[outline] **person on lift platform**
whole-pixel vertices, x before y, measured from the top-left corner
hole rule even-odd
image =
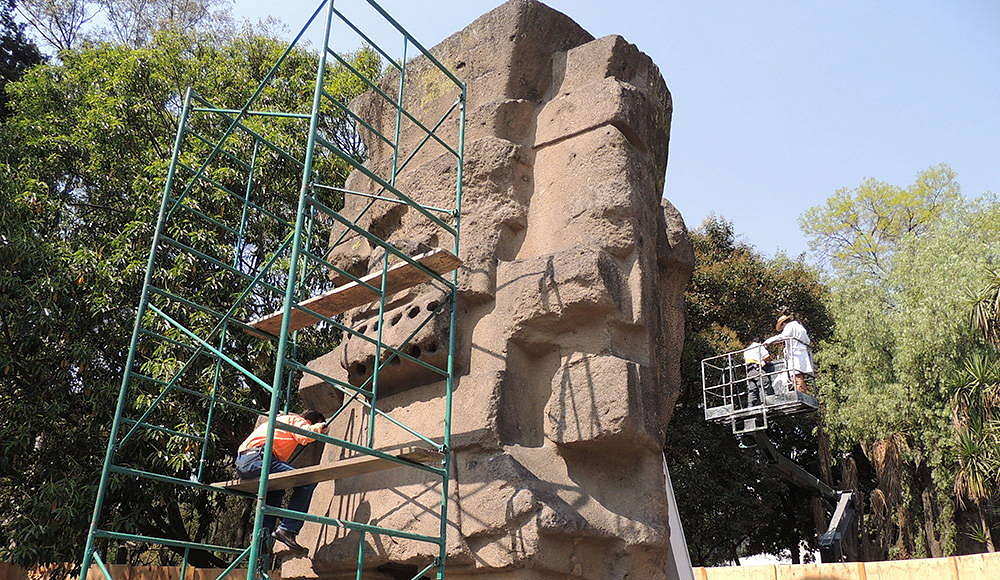
[[[810,353],[811,340],[804,326],[791,314],[779,316],[774,329],[780,333],[767,339],[762,344],[769,345],[781,341],[785,346],[785,358],[787,365],[786,369],[790,372],[793,378],[795,389],[802,393],[807,393],[806,376],[814,376],[815,372]]]
[[[775,366],[771,361],[773,357],[766,347],[755,340],[743,350],[744,363],[746,367],[748,387],[748,403],[751,407],[760,405],[762,401],[760,391],[763,385],[765,395],[775,395],[771,374],[775,371]]]

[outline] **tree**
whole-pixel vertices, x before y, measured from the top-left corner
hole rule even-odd
[[[162,31],[185,34],[195,31],[202,32],[224,28],[228,25],[230,20],[228,10],[231,0],[96,0],[98,4],[105,14],[110,25],[110,35],[113,40],[130,47],[141,47],[152,41],[155,33]]]
[[[978,332],[987,343],[1000,348],[1000,270],[991,268],[987,281],[983,286],[981,290],[973,295],[973,303],[971,325],[974,331]]]
[[[985,402],[965,395],[985,390],[972,386],[967,366],[984,357],[993,347],[968,324],[973,305],[969,291],[983,287],[991,276],[991,262],[1000,250],[1000,208],[992,196],[973,201],[959,197],[954,173],[944,165],[924,171],[913,186],[903,189],[881,184],[876,190],[868,187],[876,181],[866,180],[853,197],[838,191],[826,205],[810,210],[803,218],[803,228],[813,236],[813,243],[835,266],[828,305],[836,330],[817,358],[825,369],[818,381],[826,409],[825,418],[836,449],[859,449],[875,468],[876,486],[866,497],[871,515],[863,532],[868,538],[867,554],[875,559],[949,555],[982,549],[960,532],[968,518],[960,496],[992,505],[998,485],[996,475],[983,481],[997,452],[986,423],[975,419],[986,411]],[[845,215],[847,224],[867,223],[865,227],[833,227]],[[881,216],[856,222],[852,216]],[[980,480],[991,493],[983,496]]]
[[[997,550],[990,527],[989,507],[1000,486],[1000,352],[996,349],[1000,343],[997,332],[1000,325],[1000,275],[993,269],[981,291],[972,294],[971,328],[984,342],[984,346],[967,354],[953,393],[952,416],[957,438],[957,450],[958,468],[955,475],[955,493],[962,508],[966,499],[972,501],[978,511],[980,529],[968,534],[992,552]]]
[[[17,7],[19,13],[47,43],[53,47],[57,52],[76,48],[81,40],[83,27],[97,15],[93,5],[93,0],[19,0]]]
[[[893,252],[905,238],[922,234],[959,196],[959,188],[954,170],[945,165],[937,165],[919,174],[913,184],[904,188],[870,178],[865,180],[858,187],[838,189],[823,205],[809,209],[800,220],[801,227],[809,239],[811,248],[831,261],[838,270],[848,269],[873,275],[884,275]]]
[[[740,449],[730,429],[705,422],[701,402],[700,359],[745,347],[748,342],[772,335],[776,316],[780,311],[797,311],[815,339],[826,337],[830,323],[822,301],[825,291],[817,272],[799,259],[763,257],[750,246],[738,240],[731,223],[719,218],[710,218],[691,234],[696,254],[696,267],[686,296],[687,312],[685,346],[682,361],[684,388],[671,422],[666,448],[689,548],[695,565],[714,565],[738,561],[740,556],[764,553],[789,555],[798,560],[800,542],[815,547],[816,525],[808,509],[813,498],[809,492],[791,485],[767,469],[750,450]],[[814,473],[820,474],[820,457],[815,434],[816,424],[813,418],[790,418],[772,425],[769,434],[778,447]]]
[[[278,39],[249,35],[231,39],[159,31],[149,44],[138,49],[107,42],[61,52],[61,61],[37,66],[9,86],[12,114],[0,128],[0,292],[0,476],[0,502],[7,507],[0,521],[0,559],[22,563],[76,560],[82,552],[138,296],[183,91],[188,85],[221,107],[241,107],[286,45]],[[108,493],[103,517],[110,527],[151,535],[235,545],[246,540],[245,504],[153,482],[117,479]],[[185,479],[197,468],[198,458],[190,443],[158,432],[145,432],[132,439],[120,457],[148,470]],[[318,55],[301,49],[293,51],[259,100],[260,107],[289,111],[309,110]],[[163,254],[162,285],[204,304],[228,304],[244,284],[216,272],[193,271],[179,254]],[[219,410],[205,480],[228,479],[229,454],[253,424],[248,415]],[[257,169],[268,205],[281,216],[294,215],[293,200],[273,192],[298,190],[299,168],[272,155],[261,155]],[[224,232],[185,213],[168,232],[211,254],[229,248]],[[178,431],[199,433],[204,423],[204,408],[171,398],[149,419]],[[247,224],[258,243],[235,257],[247,271],[259,268],[283,234],[274,222],[261,219]],[[141,373],[165,380],[187,356],[175,345],[148,343]],[[301,124],[296,120],[264,124],[252,119],[246,123],[286,150],[301,154]],[[190,192],[192,206],[232,220],[239,217],[223,192],[200,186]],[[230,354],[264,377],[268,371],[269,346],[236,338]],[[266,409],[265,394],[233,374],[223,377],[230,400]],[[117,563],[163,563],[170,556],[126,543],[104,556]],[[348,165],[331,155],[317,155],[316,170],[329,185],[343,184]],[[208,167],[208,176],[232,189],[244,182],[233,161],[222,159]],[[373,78],[379,75],[379,59],[368,49],[344,57]],[[210,140],[220,135],[226,119],[202,115],[192,127]],[[190,138],[182,160],[192,166],[205,158],[211,146]],[[201,360],[189,371],[193,387],[211,384],[211,363]],[[253,143],[236,136],[226,143],[227,150],[249,160]],[[137,388],[130,414],[142,413],[153,399],[148,388]],[[330,83],[325,89],[346,103],[359,93],[351,85]],[[189,312],[184,323],[205,333],[215,321]],[[198,566],[219,565],[215,556],[195,550],[191,562]],[[241,316],[274,307],[264,299],[248,302]],[[331,108],[324,110],[324,123],[342,115]]]
[[[0,122],[9,113],[6,91],[6,85],[21,78],[25,71],[31,67],[42,62],[42,58],[36,46],[24,35],[23,26],[15,22],[13,16],[15,5],[14,0],[0,0]]]

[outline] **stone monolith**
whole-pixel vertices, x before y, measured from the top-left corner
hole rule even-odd
[[[670,92],[653,61],[619,35],[595,39],[565,15],[533,0],[510,0],[431,49],[434,55],[469,85],[462,214],[453,431],[454,462],[448,530],[448,578],[602,580],[671,578],[668,519],[661,448],[679,386],[679,362],[683,339],[683,293],[694,261],[682,216],[662,198],[672,106]],[[319,485],[311,512],[435,536],[439,485],[425,472],[401,468]],[[408,360],[389,366],[380,378],[380,408],[430,437],[440,437],[444,389],[439,376]],[[354,578],[358,532],[307,523],[298,540],[310,549],[310,557],[285,560],[282,578]],[[414,210],[398,204],[376,203],[358,223],[412,254],[433,247],[451,248],[451,239]],[[425,204],[449,207],[454,200],[455,158],[432,141],[399,173],[397,187]],[[457,90],[421,56],[408,64],[404,105],[430,127],[458,98]],[[433,559],[437,548],[427,543],[368,535],[367,578],[409,578]],[[385,342],[396,344],[411,333],[423,314],[436,309],[445,296],[426,284],[388,299],[382,331]],[[359,385],[372,370],[374,352],[370,344],[353,337],[309,365],[332,377]],[[364,239],[350,236],[327,256],[331,262],[358,275],[381,268],[382,252]],[[441,366],[447,358],[447,312],[415,335],[409,353]],[[385,135],[393,134],[396,110],[372,92],[351,105]],[[363,443],[367,412],[353,404],[333,422],[330,435]],[[330,413],[343,402],[330,387],[307,375],[300,387],[303,400]],[[392,169],[392,149],[367,136],[368,168],[386,177]],[[412,436],[384,421],[378,423],[376,446],[390,448],[416,443]],[[344,322],[374,337],[377,303],[348,312]],[[406,157],[426,134],[411,123],[403,123],[401,154]],[[371,193],[380,189],[358,171],[348,178],[347,189]],[[354,218],[369,200],[348,195],[344,215]],[[335,461],[349,453],[327,445],[321,461]],[[456,122],[442,125],[443,139],[455,143]],[[400,79],[389,74],[381,85],[393,95]]]

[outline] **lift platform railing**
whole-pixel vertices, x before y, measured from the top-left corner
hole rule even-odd
[[[459,256],[466,86],[373,0],[354,0],[368,6],[402,38],[402,58],[395,60],[328,0],[322,1],[241,108],[221,108],[189,88],[184,98],[110,434],[81,571],[84,580],[93,561],[106,578],[111,578],[96,545],[96,540],[146,543],[183,550],[182,580],[191,549],[237,556],[218,577],[222,578],[244,563],[253,577],[267,577],[262,519],[269,515],[343,527],[360,533],[356,577],[363,576],[368,533],[435,543],[440,551],[417,576],[435,570],[439,580],[445,576],[456,317],[457,259],[444,269],[431,267],[359,225],[377,203],[404,204],[452,240],[451,255]],[[438,535],[433,536],[273,507],[265,504],[276,427],[396,465],[422,470],[439,480]],[[234,547],[180,538],[168,538],[102,529],[100,524],[110,476],[131,477],[256,500],[251,545]],[[211,454],[211,435],[221,408],[268,419],[262,471],[254,494],[206,483]],[[397,358],[419,364],[440,375],[444,382],[442,434],[438,439],[423,435],[379,407],[379,373]],[[298,376],[310,373],[346,399],[327,421],[332,421],[354,403],[368,411],[364,444],[299,429],[277,422],[279,409],[287,413]],[[295,312],[307,313],[317,323],[374,344],[375,364],[365,382],[357,386],[315,371],[299,360],[302,334],[317,330],[289,326]],[[261,95],[308,29],[316,24],[324,27],[310,112],[260,110]],[[396,268],[391,261],[417,272],[447,296],[401,343],[388,345],[382,334],[387,296],[398,290],[389,280]],[[427,144],[434,142],[455,158],[454,205],[447,207],[425,205],[399,185],[398,176]],[[457,100],[435,123],[426,123],[406,108],[407,50],[412,47],[456,88]],[[382,176],[324,137],[318,123],[327,106],[335,108],[392,150],[390,173]],[[394,131],[384,133],[325,91],[328,56],[357,77],[395,111]],[[336,17],[399,73],[398,89],[394,96],[339,55],[331,46],[331,29]],[[326,315],[304,304],[304,300],[320,291],[332,295],[345,288],[362,288],[379,307],[375,337],[347,325],[338,314]],[[190,442],[192,474],[158,473],[129,464],[123,451],[148,436]],[[376,424],[379,418],[407,432],[439,453],[440,465],[416,463],[376,448]],[[449,340],[445,369],[409,355],[407,345],[435,316],[448,316]],[[359,276],[330,262],[328,255],[354,235],[378,250],[380,277]],[[204,406],[203,431],[195,433],[155,421],[155,414],[180,396]],[[331,155],[369,178],[379,188],[372,192],[353,191],[325,181],[321,157]],[[305,148],[301,156],[268,138],[264,123],[304,121]],[[196,293],[178,291],[163,274],[167,270],[182,272],[228,291]],[[423,136],[404,158],[400,136],[404,122],[418,128]],[[351,195],[368,202],[353,216],[344,215],[343,199]],[[272,331],[261,326],[258,319],[277,309],[281,323]],[[268,353],[272,362],[262,367],[246,359],[247,352]],[[246,403],[254,391],[269,398],[268,410]],[[281,168],[284,176],[262,175],[265,162]],[[449,122],[458,125],[451,143],[440,134]],[[275,195],[295,180],[298,196]],[[273,237],[274,249],[263,253],[264,233]],[[263,350],[249,350],[248,341],[260,341]],[[195,223],[211,232],[191,235]],[[338,237],[329,235],[334,224],[342,229]]]
[[[782,351],[778,354],[771,354],[763,345],[755,344],[745,348],[701,360],[701,368],[704,412],[707,420],[728,419],[733,412],[748,412],[758,409],[766,409],[768,405],[768,397],[790,392],[794,389],[794,371],[789,354],[792,346],[796,343],[809,346],[794,338],[784,338],[767,346],[780,346]],[[765,352],[771,358],[759,360]]]

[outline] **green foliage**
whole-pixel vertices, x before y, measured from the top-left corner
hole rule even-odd
[[[61,62],[36,66],[8,87],[13,113],[0,129],[0,353],[0,503],[8,507],[0,521],[0,559],[22,563],[76,560],[81,554],[119,386],[183,92],[188,85],[219,107],[240,108],[286,46],[276,39],[250,35],[228,40],[163,32],[139,49],[104,42],[60,53]],[[242,503],[150,482],[115,476],[105,507],[103,525],[110,529],[235,545],[243,543],[247,518],[240,510]],[[231,233],[200,220],[192,210],[176,209],[166,234],[251,273],[259,270],[286,235],[287,227],[259,213],[247,221],[247,233],[255,241],[234,251]],[[225,311],[247,281],[201,265],[179,252],[161,251],[156,286]],[[145,469],[186,479],[198,466],[198,443],[145,430],[120,451],[121,461]],[[307,50],[294,50],[254,107],[308,113],[318,57]],[[263,147],[257,161],[255,198],[281,219],[292,219],[301,168]],[[203,480],[227,479],[230,453],[252,426],[253,417],[219,407]],[[182,432],[201,433],[206,409],[197,400],[169,397],[148,420]],[[188,359],[187,350],[147,339],[140,343],[137,370],[164,381]],[[241,205],[218,189],[195,184],[184,204],[233,225],[239,223]],[[270,379],[270,345],[233,331],[226,351],[260,376]],[[265,122],[256,117],[245,123],[293,155],[301,157],[303,126],[298,118]],[[228,399],[262,409],[268,397],[232,371],[225,371],[220,383]],[[214,181],[241,195],[247,183],[245,169],[225,155],[205,169]],[[214,317],[161,300],[164,309],[203,336],[217,324]],[[341,112],[331,107],[322,110],[321,129],[331,139],[357,140]],[[325,184],[341,186],[348,170],[345,162],[329,155],[319,155],[314,168]],[[115,562],[160,563],[161,555],[128,543],[106,557]],[[184,386],[206,390],[212,384],[213,366],[204,356],[188,368]],[[211,143],[221,136],[228,118],[201,113],[192,126]],[[130,417],[142,415],[159,389],[133,380]],[[326,90],[346,103],[362,90],[333,70]],[[181,160],[195,168],[206,158],[211,146],[189,136]],[[253,141],[240,132],[226,143],[226,151],[249,162],[253,153]],[[236,315],[248,318],[274,308],[275,296],[249,299]],[[373,78],[379,75],[379,60],[368,49],[347,58]],[[186,340],[179,332],[149,318],[148,325],[173,339]],[[214,555],[192,553],[194,565],[219,565]],[[281,284],[286,263],[279,260],[272,283]],[[191,176],[178,169],[177,197]],[[313,270],[307,285],[323,284],[322,275]],[[361,141],[354,154],[364,157]]]
[[[766,259],[747,244],[739,241],[730,222],[712,217],[691,234],[696,254],[696,267],[686,296],[687,310],[685,347],[682,361],[685,384],[668,432],[666,449],[691,555],[695,565],[715,565],[736,561],[740,556],[764,553],[798,555],[799,542],[814,543],[816,527],[809,513],[810,494],[789,484],[771,472],[747,450],[739,448],[730,429],[705,422],[701,402],[700,359],[745,347],[748,342],[773,335],[775,318],[780,311],[796,311],[815,339],[823,339],[830,324],[823,302],[825,292],[817,272],[802,262],[782,256]],[[779,421],[769,432],[777,447],[815,473],[819,473],[814,421],[808,417]]]
[[[972,327],[982,336],[985,341],[1000,348],[1000,269],[993,268],[990,272],[987,282],[978,292],[973,293],[973,306],[971,320]]]
[[[817,359],[824,371],[818,377],[833,444],[844,450],[860,445],[874,464],[877,475],[872,516],[866,520],[882,546],[871,557],[941,556],[975,548],[961,546],[956,533],[956,503],[960,496],[993,501],[1000,483],[995,463],[1000,452],[988,421],[976,420],[988,406],[977,393],[992,392],[989,387],[969,385],[996,370],[995,349],[970,325],[970,317],[991,329],[988,308],[974,317],[974,302],[989,303],[990,293],[981,290],[994,275],[990,270],[1000,251],[1000,207],[992,197],[970,201],[959,197],[954,172],[942,165],[923,172],[914,185],[904,190],[868,179],[851,196],[839,191],[826,205],[808,211],[802,225],[813,238],[814,246],[832,258],[835,269],[829,306],[836,330]],[[899,452],[898,457],[883,452],[889,440]],[[875,235],[845,233],[875,231]]]
[[[36,46],[23,33],[23,26],[15,22],[13,18],[14,8],[14,0],[0,0],[0,121],[8,114],[7,97],[5,88],[8,83],[18,80],[28,68],[41,62],[42,58]]]
[[[922,172],[911,186],[904,188],[873,179],[867,179],[855,188],[843,188],[834,193],[824,205],[809,209],[800,220],[801,227],[809,239],[811,248],[830,258],[835,269],[880,275],[885,274],[893,253],[901,242],[909,237],[921,235],[960,196],[955,171],[944,165],[939,165]]]

